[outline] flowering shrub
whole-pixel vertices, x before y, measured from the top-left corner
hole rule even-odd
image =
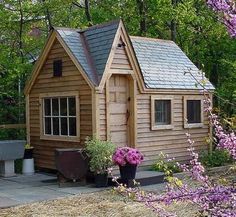
[[[231,37],[236,37],[236,5],[234,0],[207,0],[207,3],[210,8],[219,14],[221,18],[220,18],[223,23],[226,27]]]
[[[127,164],[138,165],[143,161],[143,156],[140,151],[139,151],[136,149],[128,147],[120,147],[122,148],[117,148],[114,154],[113,155],[112,159],[115,164],[121,166],[123,166]]]

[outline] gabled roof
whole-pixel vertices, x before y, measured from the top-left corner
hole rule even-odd
[[[195,65],[191,61],[185,54],[173,41],[131,36],[131,41],[137,58],[143,75],[145,86],[148,88],[157,89],[168,88],[179,89],[203,89],[201,85],[197,83],[199,82],[204,83],[206,89],[214,89],[213,85],[206,79]]]
[[[149,38],[131,36],[129,40],[126,41],[131,49],[133,54],[134,60],[137,66],[136,69],[141,72],[142,76],[141,80],[147,89],[173,89],[194,90],[203,89],[200,85],[195,86],[197,82],[201,82],[204,80],[206,88],[210,90],[214,89],[213,85],[200,73],[198,69],[177,45],[172,41]],[[118,20],[107,23],[90,27],[84,30],[63,28],[56,28],[51,34],[45,47],[37,64],[33,72],[35,75],[31,78],[26,86],[25,91],[29,92],[39,71],[42,60],[45,59],[55,37],[57,37],[64,47],[69,55],[73,60],[79,70],[83,72],[83,75],[90,85],[97,87],[102,83],[101,80],[106,70],[109,59],[114,48],[115,39],[121,26],[124,32],[126,33],[121,20]],[[191,73],[185,73],[191,70]]]
[[[74,55],[83,68],[89,78],[95,85],[99,85],[102,76],[110,53],[112,46],[120,21],[114,21],[100,25],[96,25],[91,27],[84,30],[71,29],[61,28],[55,28],[68,47]]]
[[[198,69],[178,46],[173,41],[131,36],[130,38],[143,78],[146,89],[189,89],[193,90],[202,89],[201,85],[195,85],[199,82],[201,83],[204,79],[204,84],[207,89],[215,89],[212,85],[202,74]],[[93,26],[82,31],[74,29],[62,29],[58,28],[56,29],[64,41],[70,49],[81,65],[89,78],[96,86],[98,86],[102,78],[109,55],[110,54],[114,39],[121,21],[115,21],[104,24]],[[189,72],[190,69],[191,74],[185,72]]]

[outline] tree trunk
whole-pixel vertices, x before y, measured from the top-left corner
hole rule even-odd
[[[92,23],[92,19],[90,11],[90,5],[89,0],[85,0],[85,12],[87,20],[89,24],[89,26],[90,26],[94,25]]]
[[[144,2],[144,0],[136,0],[138,8],[140,19],[140,34],[142,35],[146,35],[147,28],[146,19],[146,6]]]
[[[175,19],[172,19],[171,24],[171,40],[175,42],[176,42],[176,38],[177,30],[176,23]],[[175,8],[177,4],[178,0],[172,0],[172,5],[174,9],[175,9]]]

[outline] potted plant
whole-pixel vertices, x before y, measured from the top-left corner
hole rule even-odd
[[[35,171],[34,170],[34,164],[33,153],[34,147],[27,143],[26,145],[25,143],[25,148],[23,161],[22,172],[25,175],[33,175]]]
[[[108,141],[102,141],[98,139],[94,138],[92,139],[87,139],[85,143],[86,144],[86,148],[85,148],[89,157],[89,163],[90,171],[94,173],[95,175],[95,183],[96,187],[106,187],[108,182],[108,173],[107,169],[112,165],[112,153],[113,155],[115,149],[115,145],[112,143]]]
[[[33,153],[34,147],[27,143],[28,144],[25,144],[24,159],[32,159],[33,157]]]
[[[128,184],[130,180],[134,180],[135,178],[137,166],[142,162],[144,157],[143,156],[140,151],[134,148],[126,147],[120,147],[119,149],[118,147],[113,155],[112,159],[115,164],[119,166],[120,172],[121,180],[123,183],[128,185]]]

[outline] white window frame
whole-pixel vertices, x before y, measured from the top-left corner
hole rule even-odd
[[[61,92],[55,93],[50,93],[40,94],[39,96],[40,108],[40,139],[44,140],[48,140],[67,141],[72,141],[79,142],[80,140],[80,115],[79,96],[78,92],[74,91],[69,91],[71,92],[67,92],[59,93]],[[70,97],[75,97],[76,109],[76,116],[72,116],[75,117],[76,117],[76,136],[64,135],[53,135],[45,134],[45,125],[44,120],[45,122],[44,103],[44,99],[51,98],[68,98]],[[60,117],[60,113],[59,112],[58,117]],[[60,126],[59,128],[59,133],[60,131]],[[51,115],[50,118],[52,115],[51,113]]]
[[[173,129],[174,127],[173,122],[174,124],[174,117],[173,112],[174,100],[173,96],[160,96],[152,95],[151,98],[151,129],[154,130],[160,130],[169,129]],[[155,100],[170,100],[171,104],[170,118],[171,120],[170,124],[162,125],[156,125],[155,120]]]
[[[203,114],[204,107],[203,100],[203,96],[184,96],[184,121],[183,119],[184,124],[184,128],[202,128],[204,125],[204,112]],[[200,123],[188,123],[187,120],[187,101],[190,100],[200,100],[201,103],[200,104],[201,108],[200,106],[201,111],[199,112],[201,112],[200,117],[201,119]]]

